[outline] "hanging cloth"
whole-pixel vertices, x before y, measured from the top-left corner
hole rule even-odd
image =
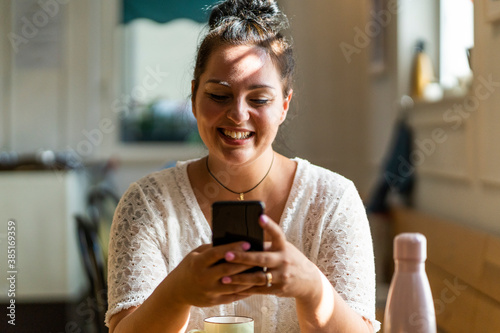
[[[367,206],[367,211],[371,213],[378,213],[387,212],[389,208],[387,201],[390,192],[397,192],[406,203],[410,202],[415,178],[415,168],[412,162],[411,156],[412,148],[413,134],[411,129],[404,119],[400,119],[396,124],[392,142],[392,148],[389,153],[384,167]]]
[[[123,13],[122,22],[126,24],[135,19],[140,18],[147,18],[160,23],[165,23],[178,18],[187,18],[202,23],[207,22],[209,13],[206,9],[218,1],[213,0],[123,0]]]

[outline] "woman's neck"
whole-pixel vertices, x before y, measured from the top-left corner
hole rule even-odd
[[[260,185],[250,192],[244,195],[244,200],[255,200],[264,201],[266,208],[266,214],[278,223],[281,216],[291,189],[296,169],[297,163],[279,154],[275,153],[275,158],[271,170],[266,178]],[[206,158],[204,158],[192,163],[188,166],[188,175],[195,195],[199,205],[209,224],[211,220],[210,213],[210,208],[213,202],[217,201],[238,200],[240,194],[235,194],[228,191],[216,182],[209,174],[206,167]],[[226,168],[222,169],[212,170],[216,176],[220,176],[220,181],[226,181],[231,180],[235,181],[246,177],[244,168]],[[254,178],[262,177],[267,170],[265,169],[269,164],[262,168],[263,172]],[[255,186],[256,182],[255,181],[242,184],[241,188],[245,185]],[[211,161],[209,157],[210,168],[212,168]]]
[[[241,193],[246,194],[258,189],[271,175],[275,160],[275,155],[274,151],[270,150],[257,159],[241,165],[228,164],[215,158],[212,156],[207,156],[205,161],[207,172],[216,183],[229,192],[240,194]]]

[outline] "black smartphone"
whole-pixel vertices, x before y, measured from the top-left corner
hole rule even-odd
[[[259,218],[264,212],[264,203],[260,201],[220,201],[212,204],[212,241],[214,246],[241,241],[247,241],[251,246],[250,251],[263,251],[264,235],[263,230],[259,224]],[[262,267],[255,267],[244,272],[263,270]]]

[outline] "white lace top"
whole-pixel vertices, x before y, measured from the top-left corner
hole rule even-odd
[[[180,262],[193,249],[205,243],[211,243],[211,230],[198,204],[188,178],[187,167],[190,161],[176,163],[176,167],[153,173],[132,184],[121,200],[116,210],[110,235],[108,285],[109,308],[106,317],[107,325],[111,316],[125,309],[142,304],[151,294],[157,286]],[[375,287],[374,264],[371,234],[363,205],[352,182],[333,172],[311,164],[296,157],[297,169],[293,185],[280,222],[288,241],[292,243],[317,265],[333,285],[335,289],[353,310],[371,321],[378,332],[380,325],[375,319]],[[299,332],[299,328],[294,299],[256,295],[232,304],[205,308],[192,307],[188,329],[203,328],[203,318],[215,315],[233,314],[249,316],[255,318],[255,333],[278,332]]]

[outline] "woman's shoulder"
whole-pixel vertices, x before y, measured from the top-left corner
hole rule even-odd
[[[306,185],[330,189],[334,188],[342,191],[354,186],[353,182],[347,178],[335,172],[324,167],[313,164],[307,160],[297,157],[292,160],[297,161],[297,180],[304,185]]]
[[[148,187],[152,185],[155,186],[162,184],[167,185],[175,180],[177,182],[186,180],[187,172],[186,172],[188,164],[196,160],[187,160],[185,161],[178,161],[174,164],[170,164],[159,170],[154,171],[140,178],[133,183],[137,185],[142,188]]]
[[[136,196],[142,196],[158,198],[175,197],[186,195],[187,190],[189,187],[189,179],[187,175],[187,166],[192,160],[187,161],[178,161],[175,165],[163,168],[163,169],[154,171],[143,176],[130,184],[123,196],[125,197]]]
[[[306,160],[299,158],[292,159],[298,163],[296,174],[289,198],[289,206],[299,211],[304,210],[318,209],[322,211],[326,209],[334,209],[343,199],[357,194],[357,190],[352,181],[341,175],[326,168],[313,164]]]

